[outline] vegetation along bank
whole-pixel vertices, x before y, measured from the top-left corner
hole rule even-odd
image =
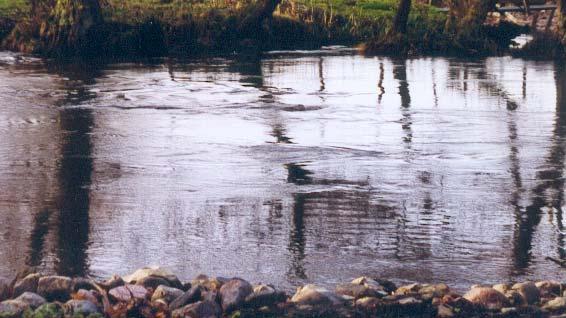
[[[317,47],[321,45],[336,44],[360,45],[367,53],[392,53],[396,55],[425,54],[489,55],[506,53],[513,38],[520,33],[528,32],[528,27],[517,25],[502,15],[490,13],[499,5],[498,1],[464,0],[453,1],[398,0],[218,0],[212,1],[190,0],[0,0],[0,38],[4,49],[51,56],[95,56],[114,57],[175,55],[188,56],[216,53],[258,51],[269,49],[287,49]],[[558,14],[557,27],[551,32],[537,37],[537,48],[529,47],[529,53],[562,56],[562,14]],[[440,7],[449,9],[446,13]]]

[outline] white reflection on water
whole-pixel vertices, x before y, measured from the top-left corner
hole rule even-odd
[[[62,65],[0,57],[0,222],[0,274],[9,275],[27,264],[49,271],[102,277],[150,264],[168,265],[187,280],[199,273],[226,276],[236,275],[286,288],[308,281],[331,284],[365,274],[401,281],[443,281],[462,289],[473,283],[530,278],[565,278],[560,268],[543,260],[546,255],[564,259],[562,227],[564,148],[563,80],[566,73],[560,65],[507,58],[467,61],[438,58],[399,60],[322,52],[314,54],[277,52],[259,60],[210,59],[183,61],[168,60],[151,64]]]

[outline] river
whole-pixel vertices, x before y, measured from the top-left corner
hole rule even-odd
[[[563,213],[566,128],[566,65],[501,57],[473,60],[445,58],[396,59],[360,56],[345,48],[328,48],[318,51],[271,52],[260,58],[236,57],[182,60],[168,59],[131,63],[57,63],[9,53],[0,54],[0,275],[9,276],[28,266],[47,272],[105,278],[114,273],[125,274],[145,265],[158,264],[168,267],[186,281],[199,274],[242,277],[254,282],[267,282],[288,290],[308,281],[328,286],[365,275],[405,282],[444,282],[462,291],[472,284],[533,279],[566,279],[566,271],[544,258],[566,259]]]

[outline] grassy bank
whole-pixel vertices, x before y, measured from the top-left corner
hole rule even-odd
[[[254,6],[254,0],[191,0],[107,0],[102,12],[106,22],[102,29],[96,31],[96,36],[103,42],[101,54],[108,56],[157,55],[192,55],[223,51],[305,48],[331,44],[359,44],[383,37],[390,28],[396,8],[397,0],[283,0],[272,21],[263,25],[262,29],[251,32],[242,32],[239,27],[246,16]],[[451,41],[444,33],[446,15],[435,8],[416,1],[410,16],[408,40],[411,51],[420,54],[442,54],[450,51]],[[25,0],[0,0],[0,37],[5,37],[12,25],[6,22],[2,32],[2,21],[22,21],[27,11]],[[22,28],[18,33],[17,41],[26,42],[37,30]],[[33,46],[22,46],[27,51],[33,51]]]

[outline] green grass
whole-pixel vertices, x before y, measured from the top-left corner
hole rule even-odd
[[[384,35],[390,27],[399,0],[283,0],[276,14],[282,17],[277,25],[273,26],[273,33],[281,36],[291,32],[302,31],[305,40],[317,39],[322,41],[336,43],[359,43]],[[234,24],[256,0],[105,0],[108,4],[103,10],[106,21],[135,26],[151,20],[158,20],[164,28],[170,30],[177,26],[189,25],[194,22],[198,25],[198,36],[207,39],[221,39],[233,32]],[[429,39],[439,33],[440,27],[444,25],[445,15],[433,8],[416,0],[410,18],[411,37],[416,40]],[[26,12],[26,0],[0,0],[0,16],[10,16],[17,21],[19,13]],[[297,25],[304,26],[301,30],[296,29]],[[240,36],[232,33],[232,37]]]
[[[168,1],[156,0],[108,0],[109,6],[106,10],[106,16],[112,20],[124,22],[133,21],[150,16],[165,19],[181,19],[187,15],[199,15],[211,10],[225,11],[229,13],[242,7],[241,3],[252,3],[254,0],[243,0],[230,2],[225,0],[172,0]],[[374,17],[391,16],[396,8],[397,0],[295,0],[299,7],[305,10],[316,8],[323,9],[334,15],[368,17]],[[0,0],[0,16],[11,16],[19,12],[24,12],[26,9],[26,0]],[[284,4],[290,0],[284,0]]]
[[[9,17],[16,17],[20,14],[26,10],[27,6],[26,4],[26,0],[0,0],[0,16]]]

